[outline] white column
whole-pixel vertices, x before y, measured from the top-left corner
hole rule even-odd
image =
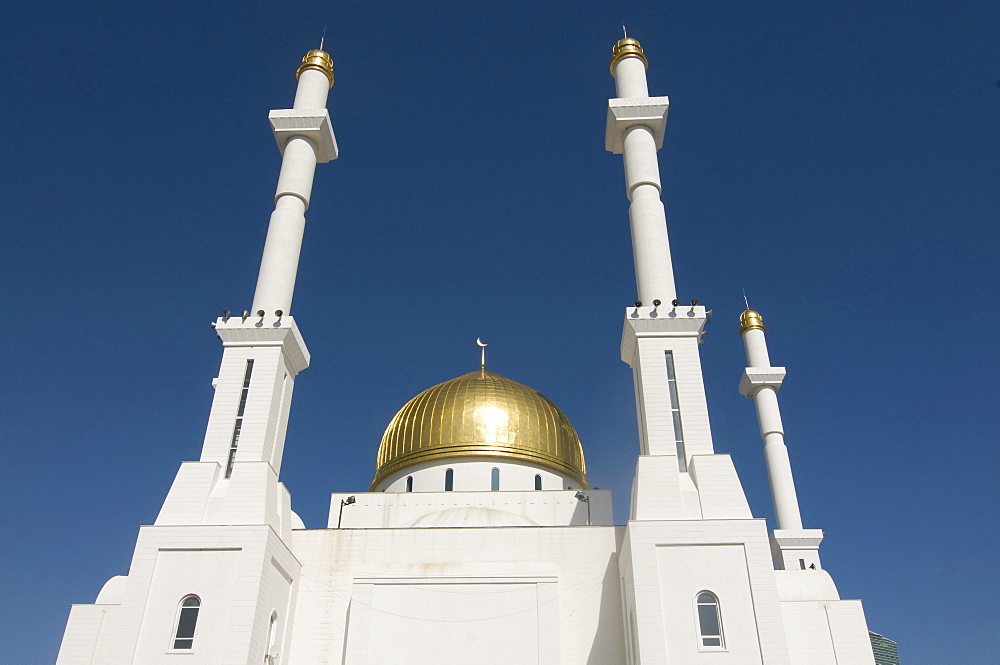
[[[616,93],[618,98],[643,98],[648,97],[648,91],[646,77],[646,63],[644,59],[637,56],[632,57],[623,57],[616,62],[613,69],[616,85]],[[632,40],[637,46],[639,43]]]
[[[657,154],[658,146],[662,144],[662,134],[665,121],[665,98],[649,98],[646,77],[646,59],[637,40],[627,38],[619,41],[614,48],[611,68],[616,84],[617,103],[627,99],[633,109],[650,109],[662,107],[662,116],[638,117],[633,113],[630,119],[617,119],[617,131],[621,132],[621,149],[624,159],[627,195],[630,201],[629,213],[635,265],[638,298],[643,304],[651,305],[654,299],[667,304],[676,297],[664,207],[660,199],[661,191]]]
[[[772,368],[769,361],[762,319],[758,313],[748,309],[741,316],[741,334],[743,338],[748,365],[740,391],[754,399],[762,439],[778,530],[802,530],[802,523],[787,448],[784,442],[783,429],[777,397],[777,393],[784,375],[784,368]]]
[[[283,140],[283,158],[275,198],[275,209],[271,216],[252,308],[253,314],[263,310],[269,316],[280,310],[286,316],[290,311],[305,224],[304,214],[309,204],[316,164],[320,159],[315,128],[301,124],[302,131],[298,134],[287,126],[274,129],[281,146]],[[298,73],[298,83],[293,110],[325,114],[328,92],[333,83],[332,61],[324,51],[310,51],[305,57]]]

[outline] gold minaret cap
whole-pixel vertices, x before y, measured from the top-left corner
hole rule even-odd
[[[320,49],[315,49],[309,51],[303,58],[301,63],[296,72],[297,80],[303,71],[309,69],[315,69],[320,71],[328,77],[330,88],[334,83],[334,73],[333,68],[334,64],[332,59],[328,53]]]
[[[614,69],[616,64],[622,59],[628,57],[638,57],[643,63],[648,70],[648,61],[639,42],[633,38],[625,37],[617,42],[613,48],[610,69],[612,76],[614,76]]]
[[[758,312],[748,308],[740,316],[741,327],[740,332],[741,336],[749,330],[754,329],[759,329],[763,331],[766,331],[761,315]]]

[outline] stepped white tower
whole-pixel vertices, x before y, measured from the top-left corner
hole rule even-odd
[[[839,665],[874,663],[860,600],[842,600],[817,555],[823,532],[802,527],[777,400],[785,368],[770,366],[760,314],[748,309],[740,319],[748,360],[739,391],[755,400],[777,519],[774,532],[752,516],[731,458],[714,452],[698,351],[710,313],[695,301],[681,304],[675,290],[656,153],[663,141],[669,100],[647,95],[646,57],[638,41],[625,37],[614,46],[611,67],[618,95],[607,104],[606,148],[623,156],[639,299],[625,313],[620,356],[633,370],[640,440],[627,525],[613,525],[610,492],[589,488],[581,438],[556,404],[527,386],[482,368],[425,389],[402,407],[382,437],[370,493],[332,495],[328,528],[306,530],[293,512],[279,474],[294,377],[309,364],[309,354],[289,312],[315,167],[338,156],[325,98],[334,79],[332,59],[319,49],[304,57],[293,108],[269,114],[283,160],[252,310],[219,318],[214,325],[223,344],[222,364],[200,461],[183,463],[153,526],[142,526],[128,575],[111,578],[92,605],[73,606],[58,659],[59,665],[112,664],[465,665],[469,663],[595,665],[686,664]]]

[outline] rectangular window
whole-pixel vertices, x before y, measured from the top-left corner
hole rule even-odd
[[[678,467],[681,472],[687,472],[685,444],[681,419],[674,362],[671,350],[665,353],[669,393],[677,455]]]
[[[242,422],[248,397],[251,377],[254,363],[254,359],[247,359],[246,366],[242,390],[233,431],[226,470],[225,474],[225,478],[230,478],[233,468],[240,435],[242,427]]]

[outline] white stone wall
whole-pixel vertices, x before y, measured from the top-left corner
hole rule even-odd
[[[405,662],[468,665],[470,654],[477,654],[476,663],[559,663],[571,665],[623,663],[624,653],[616,555],[622,527],[502,527],[498,528],[358,529],[299,531],[294,534],[296,552],[303,564],[301,585],[297,597],[289,665],[379,664],[405,653]]]
[[[709,662],[789,664],[789,659],[765,525],[762,520],[630,521],[626,535],[627,566],[624,562],[625,584],[631,591],[633,604],[626,611],[633,616],[637,659],[631,665],[659,663],[678,665]],[[696,620],[694,597],[702,589],[714,593],[719,600],[727,646],[723,649],[700,650],[698,633],[694,628]]]

